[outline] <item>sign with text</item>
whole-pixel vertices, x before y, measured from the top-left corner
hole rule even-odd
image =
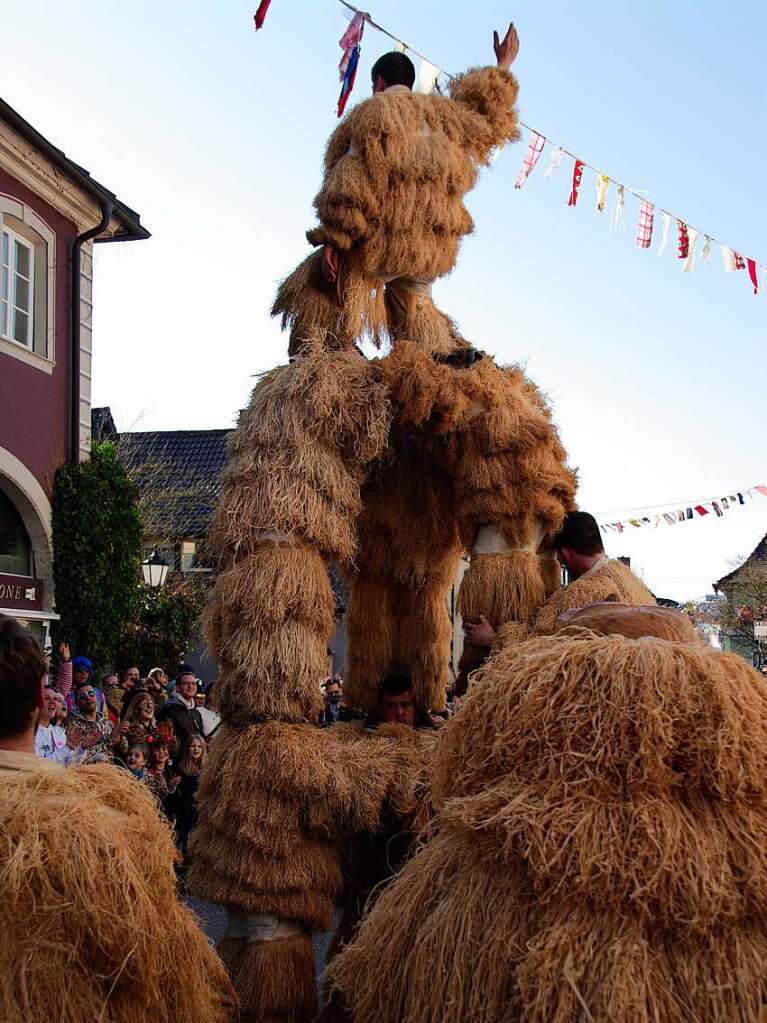
[[[0,574],[0,608],[23,611],[41,611],[43,604],[43,580],[22,576]]]

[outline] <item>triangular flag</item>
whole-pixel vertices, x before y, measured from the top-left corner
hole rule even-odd
[[[271,1],[272,0],[261,0],[260,4],[254,17],[255,27],[256,31],[260,30],[263,26]]]
[[[648,248],[651,246],[654,216],[654,208],[652,204],[646,200],[641,200],[639,218],[637,229],[636,243],[637,247]]]
[[[568,202],[568,206],[574,207],[577,203],[579,187],[581,183],[584,166],[584,162],[576,158],[574,164],[572,184],[570,196]]]
[[[534,168],[541,154],[545,145],[545,138],[531,129],[527,150],[514,187],[520,190]]]
[[[436,83],[440,73],[438,68],[425,59],[421,59],[414,89],[415,93],[423,95],[432,95],[435,90]]]
[[[564,157],[565,153],[561,147],[551,152],[549,166],[544,174],[544,179],[550,179],[558,168]]]
[[[759,287],[757,274],[756,263],[753,259],[747,259],[747,263],[749,276],[754,289],[754,295],[758,294]]]
[[[599,174],[596,181],[597,201],[597,211],[602,212],[605,208],[610,185],[610,178],[603,174]]]

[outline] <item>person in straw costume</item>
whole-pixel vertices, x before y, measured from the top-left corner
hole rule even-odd
[[[527,622],[518,620],[505,621],[499,626],[492,624],[482,615],[477,622],[469,622],[464,626],[468,641],[477,647],[486,648],[507,642],[519,642],[530,636],[551,634],[560,615],[567,611],[595,603],[612,601],[636,606],[654,604],[656,600],[641,580],[620,560],[608,558],[605,553],[598,524],[592,515],[583,511],[570,511],[552,544],[557,560],[552,562],[558,572],[559,564],[567,569],[571,581],[567,587],[557,587]]]
[[[307,233],[308,241],[318,248],[281,284],[272,310],[290,330],[290,354],[297,354],[318,328],[327,332],[327,343],[348,350],[366,332],[377,341],[404,337],[444,355],[467,348],[448,317],[436,309],[431,297],[431,282],[453,270],[461,238],[473,231],[473,223],[462,199],[476,182],[479,168],[489,162],[493,150],[519,138],[515,106],[519,85],[509,69],[519,50],[518,36],[512,24],[502,42],[494,32],[495,67],[475,68],[451,80],[449,96],[413,94],[415,70],[407,55],[391,52],[378,59],[372,70],[373,96],[352,109],[332,135],[327,146],[323,184],[314,202],[320,224]]]
[[[236,999],[227,973],[188,909],[177,900],[173,867],[176,857],[170,829],[159,815],[152,793],[126,772],[107,764],[63,767],[34,755],[34,732],[46,671],[44,656],[33,637],[14,620],[0,615],[0,929],[0,1018],[5,1023],[36,1023],[50,1019],[70,1023],[132,1023],[136,1021],[222,1023],[234,1018]],[[177,969],[180,955],[189,968]]]
[[[496,1023],[524,1018],[560,1023],[648,1023],[763,1022],[767,988],[767,694],[762,678],[740,658],[704,646],[684,615],[656,606],[634,607],[608,603],[569,613],[553,635],[501,648],[478,675],[456,715],[439,734],[431,785],[437,813],[431,836],[378,899],[353,941],[331,965],[329,974],[359,1023]]]

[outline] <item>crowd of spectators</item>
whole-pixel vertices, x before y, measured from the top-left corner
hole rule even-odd
[[[185,857],[189,836],[197,821],[195,795],[208,744],[221,724],[216,708],[214,683],[205,688],[189,664],[179,664],[172,679],[163,668],[155,667],[142,676],[139,665],[124,665],[118,674],[104,674],[96,681],[92,661],[84,655],[73,656],[68,643],[59,644],[56,670],[49,673],[35,738],[37,756],[64,766],[104,762],[122,767],[150,789],[160,809],[174,827],[179,848]]]

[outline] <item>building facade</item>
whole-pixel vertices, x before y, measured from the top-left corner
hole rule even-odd
[[[47,140],[6,103],[0,99],[0,611],[20,619],[46,642],[49,623],[55,618],[51,522],[51,501],[55,471],[67,461],[76,462],[88,457],[90,447],[93,263],[93,244],[150,237],[137,214]]]

